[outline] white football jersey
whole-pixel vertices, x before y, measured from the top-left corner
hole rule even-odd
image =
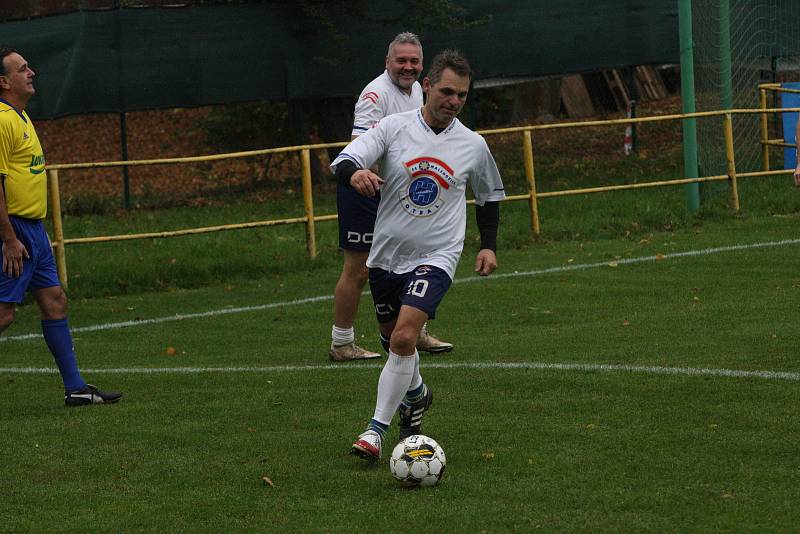
[[[383,73],[372,81],[364,88],[355,105],[353,130],[351,136],[361,135],[385,117],[398,113],[409,111],[420,108],[423,104],[423,92],[419,82],[414,82],[411,94],[407,94],[392,81],[387,71]]]
[[[495,162],[484,139],[455,119],[448,127],[437,135],[424,122],[421,109],[393,115],[381,120],[378,125],[352,141],[332,163],[333,168],[347,158],[361,168],[369,168],[381,160],[381,178],[386,182],[382,187],[372,246],[366,266],[403,274],[423,264],[433,265],[444,270],[452,279],[463,248],[466,226],[466,187],[468,182],[472,189],[476,203],[482,205],[487,201],[498,201],[505,198],[504,187]]]

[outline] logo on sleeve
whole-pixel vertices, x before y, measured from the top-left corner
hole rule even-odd
[[[377,104],[378,100],[379,100],[379,96],[377,93],[373,92],[369,92],[365,94],[364,94],[362,98],[362,100],[368,100],[372,102],[373,104]]]
[[[442,198],[442,191],[448,189],[456,183],[454,177],[455,172],[445,163],[438,159],[430,157],[420,157],[404,163],[411,180],[405,189],[401,190],[399,198],[401,205],[406,212],[413,216],[420,217],[428,216],[438,211],[445,204]]]

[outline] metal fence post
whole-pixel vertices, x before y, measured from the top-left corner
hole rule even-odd
[[[53,229],[53,240],[51,244],[55,252],[57,272],[62,285],[65,289],[68,287],[68,282],[63,227],[61,208],[58,172],[57,170],[49,170],[47,174],[49,186],[50,200],[50,207]]]
[[[302,184],[306,223],[306,236],[307,248],[310,258],[315,259],[317,254],[315,236],[315,228],[311,174],[310,155],[310,151],[307,147],[301,150]]]
[[[525,130],[523,134],[523,141],[524,163],[529,192],[529,202],[531,221],[531,227],[535,235],[540,235],[540,226],[536,188],[532,144],[531,130]]]
[[[731,200],[733,210],[738,212],[740,208],[738,193],[737,179],[735,162],[733,136],[732,117],[731,113],[724,114],[724,128],[728,174],[729,181],[731,188]]]
[[[760,115],[760,127],[762,151],[762,171],[770,171],[770,162],[769,147],[768,143],[769,139],[768,122],[768,118],[767,113],[763,112]],[[763,111],[767,109],[767,98],[766,89],[762,88],[759,90],[760,94],[760,107]]]

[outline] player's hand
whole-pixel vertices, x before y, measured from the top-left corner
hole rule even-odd
[[[799,163],[795,170],[794,175],[795,186],[800,188],[800,165]]]
[[[3,242],[2,253],[3,266],[3,271],[7,276],[15,278],[19,277],[23,271],[23,263],[25,259],[30,259],[29,253],[24,245],[18,239],[14,238]]]
[[[495,252],[490,249],[481,249],[476,257],[475,268],[475,272],[482,276],[487,276],[494,272],[498,266]]]
[[[352,187],[360,194],[367,197],[374,197],[384,183],[384,180],[381,178],[371,170],[365,169],[360,169],[351,176],[350,182]]]

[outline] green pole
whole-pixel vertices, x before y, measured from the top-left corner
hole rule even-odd
[[[692,113],[696,111],[695,100],[692,29],[691,0],[678,0],[681,77],[681,89],[682,109],[683,113]],[[699,174],[698,169],[698,161],[696,119],[685,119],[682,121],[683,133],[684,175],[688,178],[697,178]],[[697,183],[684,185],[688,212],[692,213],[699,210],[700,202],[699,187]]]

